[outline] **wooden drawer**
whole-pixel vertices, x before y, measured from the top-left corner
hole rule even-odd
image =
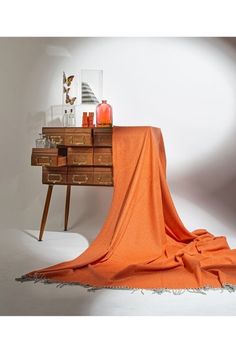
[[[61,127],[43,127],[42,129],[42,133],[48,136],[49,136],[49,138],[54,140],[56,144],[61,145],[65,144],[64,143],[65,128]]]
[[[43,167],[42,179],[42,183],[45,184],[67,184],[67,167],[59,167],[55,168],[51,167]]]
[[[33,148],[32,150],[31,161],[31,165],[34,166],[61,166],[65,166],[66,164],[66,152],[65,150],[61,150],[57,148]]]
[[[92,146],[92,129],[88,128],[82,128],[76,127],[78,128],[65,128],[65,141],[64,139],[65,145],[72,146]]]
[[[68,147],[68,151],[67,160],[68,165],[93,165],[93,150],[92,148],[80,147]]]
[[[94,165],[107,166],[112,166],[112,148],[108,147],[95,147],[94,150],[93,163]]]
[[[94,167],[94,185],[113,185],[113,175],[112,168],[107,168],[103,167],[99,168],[100,167]]]
[[[84,167],[68,167],[68,182],[69,184],[80,185],[93,185],[93,167],[88,168]]]
[[[112,146],[112,128],[94,128],[93,130],[93,134],[94,146]]]

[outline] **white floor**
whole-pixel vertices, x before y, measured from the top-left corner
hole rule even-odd
[[[22,229],[7,229],[0,231],[0,315],[87,315],[208,315],[236,315],[236,293],[209,291],[206,295],[187,293],[176,295],[170,293],[154,294],[150,291],[136,291],[105,289],[90,292],[79,286],[66,286],[59,288],[54,284],[47,285],[39,283],[28,282],[24,283],[16,282],[14,278],[34,269],[42,268],[60,262],[75,258],[87,247],[92,238],[91,234],[96,234],[103,221],[101,218],[92,224],[85,220],[79,225],[75,225],[69,232],[46,231],[42,242],[37,242],[38,230]],[[212,228],[229,230],[201,210],[191,206],[193,220],[199,219],[204,226],[212,224]],[[229,243],[232,247],[236,247],[235,235],[231,234],[228,238]],[[183,208],[181,199],[176,199],[179,209]],[[189,226],[193,223],[189,215],[188,222]],[[182,214],[184,209],[190,211],[185,202]],[[80,234],[82,229],[84,235]]]

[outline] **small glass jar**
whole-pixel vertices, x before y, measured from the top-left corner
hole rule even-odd
[[[68,115],[67,110],[65,110],[63,117],[63,125],[64,127],[68,126],[68,119],[69,113]]]
[[[36,148],[45,148],[45,138],[43,134],[41,133],[39,133],[40,137],[36,139],[35,144],[36,142]]]
[[[73,109],[70,109],[70,112],[68,116],[67,122],[67,126],[72,127],[74,127],[76,124],[75,117],[75,113],[74,115]]]
[[[50,148],[56,148],[57,146],[56,142],[52,137],[50,140]]]
[[[50,148],[51,146],[51,141],[48,135],[44,135],[45,137],[44,136],[45,140],[45,148]]]
[[[107,102],[107,100],[102,100],[102,103],[98,104],[97,108],[96,109],[96,126],[99,127],[111,127],[112,125],[113,116],[111,104],[110,106]]]

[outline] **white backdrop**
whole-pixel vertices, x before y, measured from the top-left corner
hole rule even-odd
[[[210,38],[0,38],[0,99],[1,121],[0,135],[1,147],[0,151],[1,165],[0,182],[1,226],[38,229],[46,193],[46,186],[41,184],[41,168],[31,167],[30,162],[31,149],[34,145],[34,141],[45,122],[45,115],[51,105],[61,104],[61,76],[63,70],[69,73],[84,69],[103,69],[103,95],[113,107],[114,117],[114,125],[150,125],[160,127],[163,132],[167,155],[168,179],[176,207],[184,223],[190,230],[196,228],[206,228],[216,234],[226,233],[236,237],[235,211],[236,207],[236,168],[235,161],[236,105],[235,101],[236,83],[236,43],[235,39]],[[91,224],[97,220],[102,223],[110,204],[113,188],[73,187],[70,221],[72,227],[85,220]],[[55,187],[48,220],[47,229],[63,229],[63,219],[65,188]]]

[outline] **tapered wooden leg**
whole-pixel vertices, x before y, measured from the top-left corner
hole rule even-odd
[[[68,219],[69,215],[70,199],[71,189],[71,185],[67,185],[66,200],[65,206],[65,210],[64,227],[64,231],[67,231]]]
[[[52,192],[53,188],[53,185],[49,185],[48,188],[47,194],[45,202],[44,209],[41,222],[39,238],[39,241],[43,240],[42,239],[45,227],[48,213],[51,197]]]

